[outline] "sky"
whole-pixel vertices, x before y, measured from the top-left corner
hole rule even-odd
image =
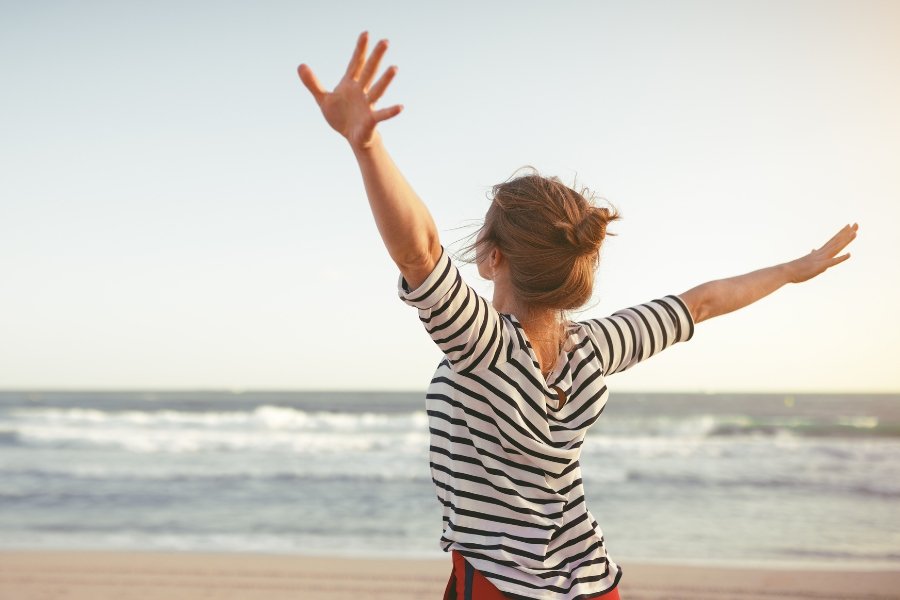
[[[392,64],[400,70],[377,107],[404,104],[403,113],[378,126],[390,155],[431,211],[451,257],[484,218],[491,188],[525,165],[593,192],[599,204],[611,203],[622,215],[602,249],[593,300],[574,319],[593,318],[705,283],[793,260],[822,245],[846,223],[860,223],[849,260],[802,284],[789,284],[746,308],[699,323],[694,337],[607,381],[612,390],[655,392],[899,392],[900,211],[900,2],[446,2],[0,2],[0,290],[0,389],[425,390],[441,356],[414,312],[397,297],[398,272],[377,233],[358,168],[346,140],[329,128],[295,70],[305,62],[330,90],[342,77],[360,31],[391,43],[378,74]],[[472,265],[457,263],[468,283],[489,299],[493,290]]]

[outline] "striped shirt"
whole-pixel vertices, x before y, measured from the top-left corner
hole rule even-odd
[[[445,552],[456,550],[509,598],[532,598],[562,600],[582,600],[616,587],[624,570],[608,558],[601,528],[586,506],[579,459],[586,431],[601,415],[609,396],[604,378],[627,369],[679,341],[691,340],[695,324],[684,302],[674,294],[616,312],[605,318],[568,323],[568,339],[547,379],[517,317],[499,312],[467,284],[444,248],[434,269],[419,287],[412,291],[401,274],[397,290],[402,301],[418,309],[419,317],[430,337],[444,353],[427,391],[426,404],[430,434],[430,469],[438,500],[443,508],[443,532],[438,544]]]

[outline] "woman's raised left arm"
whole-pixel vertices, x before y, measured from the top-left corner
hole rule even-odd
[[[857,235],[858,223],[846,224],[824,245],[799,258],[783,263],[733,277],[710,281],[695,287],[679,295],[680,299],[687,305],[696,323],[734,311],[747,306],[772,293],[786,284],[803,282],[819,275],[828,269],[849,259],[850,252],[836,257]]]

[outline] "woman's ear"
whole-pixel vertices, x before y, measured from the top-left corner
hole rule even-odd
[[[486,255],[482,255],[481,259],[477,265],[478,271],[480,276],[487,280],[493,281],[503,256],[501,252],[495,248],[486,249]]]
[[[489,271],[491,275],[492,280],[495,278],[497,270],[499,269],[503,259],[504,258],[502,252],[496,248],[492,248],[489,254]]]

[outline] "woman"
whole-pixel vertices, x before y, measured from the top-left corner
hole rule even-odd
[[[742,308],[790,282],[803,282],[850,257],[836,254],[856,236],[857,225],[843,227],[828,243],[801,258],[732,278],[707,282],[678,295],[667,295],[599,319],[571,322],[565,312],[583,306],[591,296],[594,274],[607,224],[620,215],[598,206],[557,180],[532,173],[497,185],[483,225],[474,244],[479,273],[494,282],[494,297],[490,303],[465,283],[443,247],[431,215],[391,161],[375,125],[400,113],[402,105],[373,109],[398,70],[392,65],[373,86],[372,82],[388,44],[382,39],[366,59],[368,34],[361,33],[345,74],[332,93],[323,88],[307,65],[297,69],[330,126],[346,138],[358,161],[374,218],[389,253],[399,269],[398,294],[405,303],[416,308],[426,330],[445,355],[433,377],[426,399],[431,435],[431,473],[443,512],[442,550],[452,552],[453,569],[443,597],[448,600],[501,598],[616,599],[623,569],[607,557],[602,531],[585,504],[578,454],[587,430],[603,411],[608,394],[604,378],[627,369],[679,341],[689,341],[698,322]]]

